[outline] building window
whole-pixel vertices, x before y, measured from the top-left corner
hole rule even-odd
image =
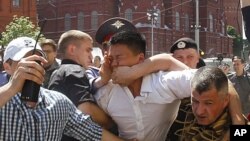
[[[213,17],[210,13],[209,15],[209,31],[212,32],[213,32]]]
[[[78,24],[77,22],[78,26],[78,30],[79,30],[83,31],[84,29],[84,16],[83,12],[79,12],[78,15],[77,19],[78,17]]]
[[[128,19],[126,20],[132,21],[133,17],[132,16],[132,9],[126,9],[125,12],[125,19]]]
[[[176,12],[176,30],[178,30],[179,32],[180,28],[180,17],[179,12]]]
[[[20,5],[20,0],[12,0],[12,3],[13,7],[19,7]]]
[[[97,11],[93,11],[91,14],[91,28],[94,30],[98,28],[98,15]]]
[[[66,13],[65,16],[65,31],[67,31],[71,29],[71,15],[68,13]]]
[[[185,23],[184,27],[185,25],[185,32],[189,32],[190,25],[189,24],[189,15],[187,14],[185,14],[185,19],[184,17]]]

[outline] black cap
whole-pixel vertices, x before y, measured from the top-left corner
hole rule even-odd
[[[113,17],[115,18],[111,18],[103,22],[98,29],[95,36],[96,41],[100,44],[101,44],[106,41],[109,41],[112,36],[113,35],[118,32],[123,31],[135,31],[137,30],[135,26],[129,21],[126,19],[119,17]]]
[[[178,40],[171,46],[170,51],[172,53],[176,50],[180,49],[193,48],[197,50],[197,45],[196,43],[193,39],[185,37],[183,38],[181,38]]]

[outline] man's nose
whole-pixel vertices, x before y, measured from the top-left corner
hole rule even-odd
[[[202,115],[204,113],[205,109],[204,105],[200,104],[199,104],[196,109],[196,114],[198,115]]]
[[[112,61],[111,66],[113,67],[117,67],[119,64],[119,62],[115,59],[113,60]]]

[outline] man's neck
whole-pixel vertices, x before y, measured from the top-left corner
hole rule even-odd
[[[244,74],[244,70],[240,71],[236,71],[236,76],[242,76]]]
[[[134,98],[137,96],[140,96],[140,92],[143,78],[141,77],[142,78],[137,79],[130,85],[128,87],[132,94],[133,94]]]

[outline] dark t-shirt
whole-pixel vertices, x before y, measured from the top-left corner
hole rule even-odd
[[[77,106],[82,103],[87,101],[94,102],[95,102],[93,95],[90,92],[90,88],[89,81],[86,76],[84,68],[80,65],[71,60],[64,59],[66,60],[62,60],[62,64],[61,65],[51,76],[48,88],[52,90],[58,91],[64,94]]]

